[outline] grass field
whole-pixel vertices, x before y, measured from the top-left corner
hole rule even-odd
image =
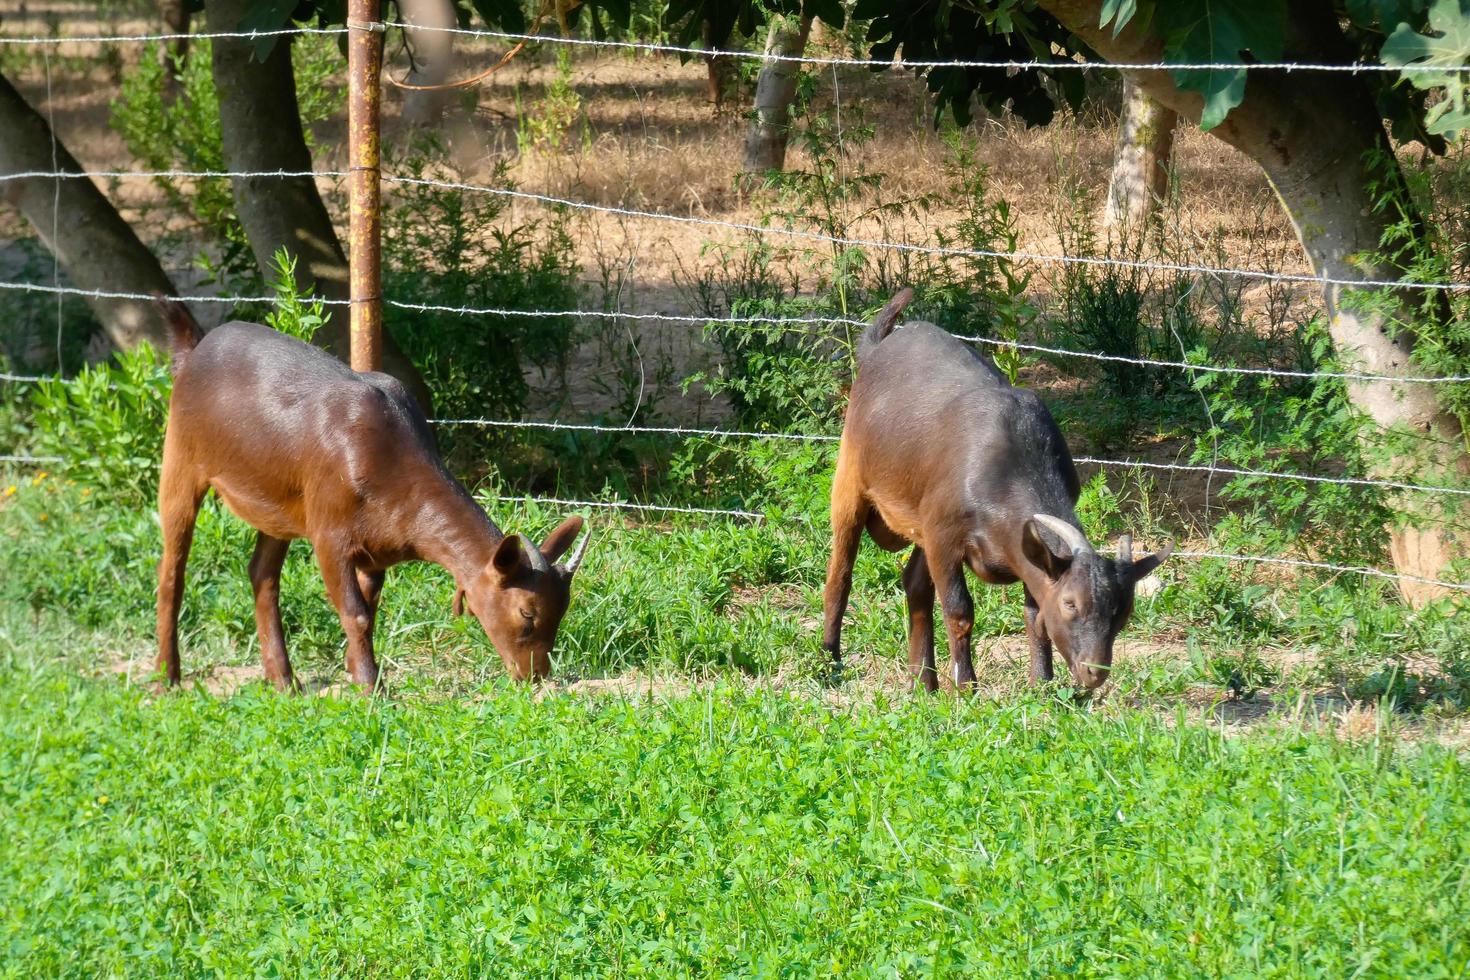
[[[226,700],[192,692],[157,699],[115,681],[86,680],[21,650],[0,663],[0,808],[8,839],[0,873],[0,970],[7,975],[802,975],[864,973],[886,975],[1462,975],[1470,952],[1470,813],[1464,762],[1444,750],[1289,733],[1235,739],[1138,714],[1108,720],[1059,702],[1024,697],[1005,703],[922,698],[836,709],[782,693],[721,687],[653,704],[563,695],[541,699],[492,683],[471,700],[283,698],[252,688]]]
[[[72,377],[39,385],[0,381],[0,455],[0,484],[0,978],[41,976],[1470,976],[1470,618],[1450,600],[1412,610],[1389,579],[1329,567],[1393,568],[1383,528],[1400,502],[1363,485],[1375,452],[1395,444],[1351,410],[1334,349],[1312,284],[1175,273],[1179,262],[1288,274],[1307,270],[1295,236],[1260,168],[1210,135],[1181,128],[1161,220],[1134,243],[1096,229],[1117,133],[1105,84],[1086,109],[1034,130],[1000,113],[966,128],[934,120],[924,81],[907,70],[809,75],[784,177],[737,182],[749,88],[718,110],[706,102],[701,61],[528,51],[454,104],[441,133],[413,132],[387,97],[386,170],[695,219],[556,209],[490,194],[389,184],[384,208],[387,326],[426,372],[446,461],[503,529],[540,538],[570,512],[587,515],[592,541],[556,642],[552,684],[514,688],[477,621],[450,616],[450,574],[420,562],[390,570],[375,638],[386,690],[365,700],[344,685],[343,632],[306,543],[292,546],[281,588],[286,639],[306,696],[264,691],[247,566],[255,533],[210,498],[197,525],[181,617],[184,689],[164,696],[153,687],[157,472],[169,382],[161,357],[144,347],[83,371],[111,349],[83,303],[12,292],[0,307],[0,370]],[[1180,470],[1085,464],[1078,519],[1101,550],[1132,534],[1140,551],[1174,539],[1180,552],[1146,582],[1102,697],[1028,684],[1021,590],[973,584],[978,693],[915,696],[906,670],[901,556],[862,546],[839,674],[819,645],[834,443],[785,439],[837,434],[851,374],[844,321],[906,285],[921,289],[913,310],[957,332],[1009,339],[982,349],[1050,404],[1073,452]],[[216,169],[224,163],[207,45],[173,93],[146,48],[110,45],[43,60],[13,48],[0,65],[88,169]],[[278,274],[258,267],[223,179],[171,183],[115,178],[104,189],[186,294],[264,295]],[[297,86],[318,170],[346,169],[342,60],[333,37],[295,42]],[[39,0],[6,21],[7,30],[146,31],[157,11],[140,1]],[[1470,225],[1470,157],[1463,139],[1449,157],[1408,168],[1446,243]],[[0,277],[46,284],[59,272],[33,228],[0,208]],[[900,243],[905,249],[830,250],[739,225]],[[1128,259],[1121,267],[976,258],[1017,251]],[[317,189],[345,231],[346,185],[324,174]],[[599,424],[606,431],[507,428],[514,419]],[[712,427],[773,437],[685,438],[667,427]],[[1464,489],[1463,474],[1403,473],[1395,478]],[[498,52],[488,41],[460,49],[464,67]],[[1248,558],[1322,561],[1315,572]],[[210,317],[267,315],[254,302]],[[750,316],[810,322],[753,329]],[[464,315],[481,307],[555,316]],[[813,50],[850,54],[834,33]],[[1230,480],[1215,465],[1269,473]]]

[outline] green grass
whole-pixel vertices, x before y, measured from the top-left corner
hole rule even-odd
[[[1284,733],[1235,740],[1139,714],[1114,719],[1031,697],[1005,703],[918,698],[839,711],[797,696],[724,687],[655,705],[557,695],[542,700],[494,683],[473,700],[285,698],[253,687],[225,701],[190,692],[155,700],[116,681],[85,680],[39,656],[10,652],[0,664],[0,811],[8,835],[0,881],[0,970],[6,975],[707,975],[711,974],[1080,975],[1461,975],[1470,956],[1470,811],[1464,762],[1448,752]]]

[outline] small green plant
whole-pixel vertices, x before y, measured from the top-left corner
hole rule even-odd
[[[1015,343],[1028,338],[1038,314],[1027,294],[1031,287],[1031,274],[1004,254],[1018,251],[1021,244],[1020,229],[1008,201],[992,193],[989,172],[979,160],[977,143],[968,134],[954,129],[944,136],[949,152],[944,169],[950,186],[942,197],[945,205],[961,209],[961,217],[950,227],[935,230],[938,246],[970,254],[940,256],[924,273],[922,307],[929,316],[956,334],[988,336]],[[1002,344],[987,349],[994,363],[1013,385],[1019,381],[1021,369],[1031,361],[1016,347]]]
[[[585,120],[582,98],[572,83],[572,62],[570,50],[562,46],[557,52],[556,69],[543,97],[528,109],[523,109],[517,93],[517,140],[519,152],[524,155],[537,151],[552,155],[571,148],[572,130],[580,120],[583,124],[580,136],[584,145],[591,141],[590,129]]]
[[[282,333],[310,343],[325,321],[324,304],[320,297],[314,297],[309,301],[303,301],[296,275],[296,260],[283,245],[272,257],[276,272],[270,284],[276,295],[276,304],[264,316],[266,324]]]
[[[1280,681],[1280,671],[1263,657],[1255,647],[1246,646],[1235,652],[1211,648],[1207,649],[1191,637],[1187,645],[1189,657],[1196,673],[1205,683],[1223,688],[1230,696],[1242,700],[1251,700],[1261,689],[1273,686]]]

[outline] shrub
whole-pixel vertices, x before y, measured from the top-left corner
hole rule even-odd
[[[578,264],[562,213],[544,220],[515,225],[503,224],[508,199],[496,195],[468,193],[452,188],[402,184],[400,193],[384,210],[384,323],[420,369],[434,396],[438,416],[520,418],[530,390],[522,373],[525,365],[559,373],[577,338],[572,318],[491,314],[466,315],[434,309],[410,309],[392,304],[394,299],[433,307],[541,311],[576,310]],[[454,430],[449,440],[452,445],[481,447],[497,438],[493,430]],[[427,164],[421,155],[410,157],[399,168],[421,177]],[[503,165],[493,180],[499,186],[510,186]]]
[[[171,387],[166,356],[146,343],[117,355],[113,361],[87,367],[69,381],[57,380],[40,383],[35,392],[33,447],[37,454],[61,456],[68,477],[115,499],[120,506],[144,506],[154,499]]]

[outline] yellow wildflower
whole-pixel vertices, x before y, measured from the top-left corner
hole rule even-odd
[[[17,487],[14,485],[10,485],[5,488],[4,493],[4,497],[9,497],[13,495],[17,492]]]

